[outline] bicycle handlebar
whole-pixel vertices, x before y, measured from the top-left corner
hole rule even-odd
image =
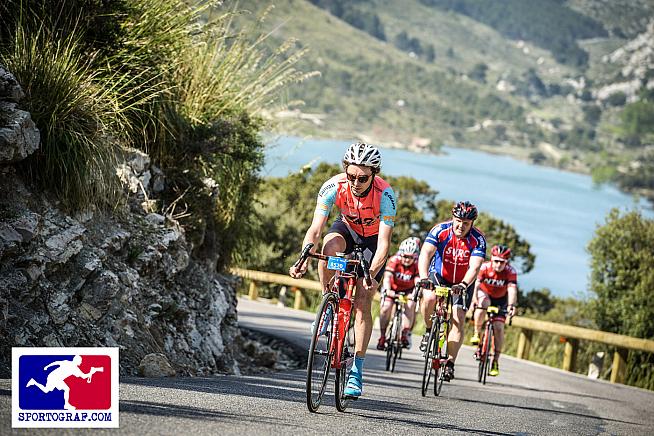
[[[498,316],[502,316],[510,314],[508,310],[503,308],[497,308],[499,309],[497,313]],[[480,310],[488,311],[487,310],[487,308],[484,308],[475,304],[473,307],[473,311]],[[513,325],[512,324],[512,320],[515,315],[510,315],[509,318],[509,326]],[[488,312],[491,314],[494,312]]]
[[[311,253],[310,250],[314,247],[314,243],[308,243],[303,249],[298,260],[295,262],[294,267],[298,268],[301,267],[308,258],[313,258],[324,261],[328,261],[329,256],[317,253]],[[364,274],[364,278],[368,286],[371,286],[372,284],[368,263],[363,254],[360,250],[356,250],[355,253],[358,259],[346,259],[347,263],[353,265],[361,265]]]

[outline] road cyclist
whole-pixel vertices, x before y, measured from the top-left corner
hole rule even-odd
[[[381,155],[377,147],[363,143],[354,143],[349,146],[343,157],[342,164],[344,171],[326,181],[319,190],[316,207],[311,224],[303,240],[302,247],[313,244],[312,252],[314,252],[330,213],[335,204],[341,214],[333,223],[322,241],[322,254],[326,256],[353,253],[355,246],[363,247],[363,253],[370,266],[370,274],[373,278],[369,284],[364,281],[362,270],[358,277],[353,304],[355,317],[355,355],[354,362],[350,371],[344,393],[348,397],[357,398],[363,394],[363,369],[365,356],[373,326],[371,307],[372,300],[383,274],[388,253],[396,214],[396,201],[394,191],[388,183],[378,176],[381,168]],[[323,292],[328,292],[335,272],[328,270],[326,261],[322,261],[317,265]],[[294,265],[289,270],[289,275],[297,279],[306,272],[307,262],[298,266]]]
[[[386,350],[388,321],[393,317],[394,301],[400,295],[406,296],[412,293],[419,279],[417,261],[420,249],[420,239],[416,237],[409,237],[401,242],[396,254],[390,258],[387,264],[383,279],[380,306],[380,335],[377,345],[377,350]],[[402,318],[401,343],[404,348],[410,347],[410,336],[415,316],[415,302],[408,300]]]
[[[480,341],[480,334],[486,313],[486,309],[490,306],[498,308],[500,312],[493,316],[494,352],[491,366],[488,375],[493,376],[499,375],[499,359],[503,345],[504,333],[505,313],[511,317],[515,315],[517,300],[517,272],[509,262],[511,255],[511,249],[505,245],[494,245],[491,250],[491,260],[482,265],[478,274],[472,306],[474,310],[474,331],[471,341],[471,345],[478,345]]]
[[[418,267],[421,281],[428,280],[436,286],[451,287],[452,299],[452,307],[451,328],[448,335],[448,359],[443,374],[444,380],[448,382],[454,378],[454,366],[464,335],[465,314],[471,302],[476,278],[486,255],[486,241],[482,232],[473,225],[478,213],[476,206],[466,200],[455,204],[451,211],[452,215],[451,220],[437,224],[430,230],[425,239],[419,256]],[[425,321],[426,331],[421,342],[421,351],[425,352],[428,344],[432,315],[437,296],[430,288],[423,285],[421,311]]]

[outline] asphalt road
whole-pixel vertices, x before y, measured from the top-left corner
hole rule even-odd
[[[333,378],[325,401],[317,414],[309,413],[305,405],[304,370],[294,370],[261,376],[220,376],[205,378],[122,379],[120,387],[120,430],[93,430],[94,434],[174,435],[181,434],[205,435],[248,434],[258,435],[299,434],[479,434],[490,435],[505,434],[584,435],[607,434],[654,434],[654,392],[587,379],[586,377],[503,356],[500,377],[490,379],[485,387],[476,382],[476,366],[470,346],[463,348],[457,362],[456,379],[444,386],[440,397],[420,397],[422,361],[420,354],[414,347],[397,364],[396,373],[383,371],[384,360],[381,351],[369,350],[364,371],[364,396],[352,404],[346,413],[338,413],[333,404]],[[303,347],[308,347],[310,325],[313,317],[310,313],[239,299],[239,321],[243,326],[287,339]],[[0,433],[11,433],[10,409],[11,405],[10,380],[0,380]],[[57,430],[57,434],[80,434],[90,432],[82,430]],[[52,430],[26,430],[19,433],[53,434]],[[372,344],[378,335],[374,331]]]

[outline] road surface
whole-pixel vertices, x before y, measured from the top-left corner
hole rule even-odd
[[[305,370],[292,370],[259,376],[220,376],[201,378],[163,378],[159,379],[123,378],[120,385],[120,430],[93,430],[93,434],[164,435],[191,434],[195,435],[364,434],[472,434],[495,435],[503,434],[536,435],[654,434],[654,392],[600,381],[504,356],[499,377],[490,379],[485,387],[476,382],[476,366],[470,347],[463,347],[456,365],[456,380],[444,385],[440,397],[420,395],[422,360],[414,342],[414,349],[405,352],[394,373],[383,371],[384,357],[378,350],[369,350],[364,369],[364,396],[352,404],[346,413],[338,413],[334,407],[331,381],[326,400],[316,415],[307,411],[305,400]],[[312,314],[239,298],[239,321],[242,326],[284,338],[304,348],[308,346]],[[0,380],[0,418],[2,434],[10,434],[11,380]],[[86,434],[89,430],[57,430],[57,434]],[[51,430],[23,430],[32,434],[53,434]],[[374,331],[372,344],[376,343],[378,333]]]

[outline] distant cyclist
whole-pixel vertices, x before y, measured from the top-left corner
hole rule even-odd
[[[452,220],[438,224],[432,228],[425,239],[419,258],[419,274],[423,284],[433,283],[439,285],[452,287],[453,299],[452,328],[448,337],[448,360],[444,373],[444,380],[449,381],[454,378],[454,364],[463,339],[464,331],[465,313],[471,302],[475,281],[486,254],[486,241],[484,235],[473,224],[478,215],[477,207],[467,201],[457,203],[452,210]],[[422,339],[421,350],[425,351],[428,335],[431,328],[431,316],[433,312],[436,296],[430,289],[424,288],[421,309],[426,325],[426,332]]]
[[[508,311],[509,317],[514,315],[517,302],[517,271],[508,263],[511,256],[511,249],[504,245],[496,245],[491,248],[491,261],[483,264],[478,275],[473,302],[473,306],[478,306],[485,309],[492,305]],[[498,316],[494,322],[495,346],[494,359],[488,374],[492,376],[499,376],[499,359],[503,343],[505,316]],[[478,345],[480,338],[480,333],[485,315],[485,310],[475,310],[474,317],[475,330],[471,340],[472,345]]]
[[[406,295],[412,293],[416,283],[419,281],[419,277],[417,265],[417,260],[420,248],[420,239],[415,237],[411,237],[404,240],[400,245],[397,254],[392,256],[387,264],[383,279],[382,292],[385,296],[384,300],[380,304],[380,337],[377,344],[377,350],[385,350],[386,330],[392,313],[393,303],[393,297],[400,294]],[[407,309],[404,314],[403,321],[403,329],[401,333],[402,347],[409,347],[409,337],[411,329],[413,325],[415,304],[411,299],[407,303]]]
[[[348,254],[353,252],[355,243],[365,247],[364,254],[370,263],[370,272],[373,279],[371,286],[367,285],[360,274],[354,299],[356,355],[344,393],[348,396],[357,397],[362,394],[362,369],[373,326],[371,310],[371,303],[382,276],[390,244],[396,213],[396,204],[395,195],[389,184],[377,175],[381,167],[381,155],[377,148],[369,144],[356,143],[349,146],[343,158],[342,164],[345,172],[338,174],[325,182],[318,193],[317,204],[311,225],[306,233],[302,246],[312,242],[316,247],[331,210],[335,204],[341,213],[333,223],[323,240],[322,254],[331,256],[341,251]],[[330,280],[333,276],[333,272],[327,269],[326,262],[319,262],[319,275],[323,290],[328,290]],[[301,268],[291,267],[288,272],[292,277],[299,278],[306,272],[307,262]]]

